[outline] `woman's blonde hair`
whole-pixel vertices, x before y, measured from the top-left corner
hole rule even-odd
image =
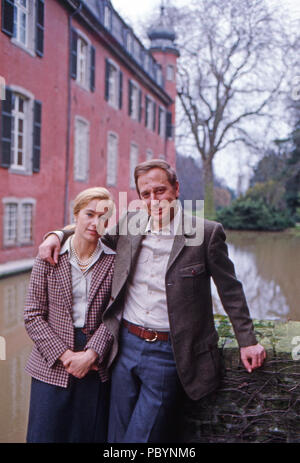
[[[103,187],[91,187],[80,192],[75,198],[73,204],[73,214],[75,218],[82,209],[87,206],[90,201],[97,200],[105,200],[105,208],[107,209],[105,212],[107,220],[113,214],[114,208],[114,204],[113,197],[107,189]],[[64,230],[69,229],[74,229],[76,224],[71,224],[64,227]]]
[[[80,211],[82,209],[91,201],[96,199],[97,200],[106,200],[109,208],[112,213],[113,205],[113,199],[111,194],[106,188],[102,187],[93,187],[86,189],[79,193],[76,197],[73,204],[73,213],[75,217]]]

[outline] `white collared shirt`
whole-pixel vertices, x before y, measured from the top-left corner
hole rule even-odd
[[[72,287],[73,313],[73,323],[75,328],[82,328],[85,326],[86,314],[88,302],[88,297],[91,283],[92,273],[92,269],[94,265],[99,259],[103,252],[106,254],[115,254],[115,252],[103,244],[99,238],[98,249],[87,269],[83,273],[70,249],[71,241],[71,237],[69,237],[61,248],[60,254],[68,253],[69,259],[71,265]]]
[[[182,209],[179,204],[178,209],[172,221],[158,232],[151,229],[151,218],[149,221],[146,228],[147,233],[143,239],[141,245],[141,249],[136,264],[135,271],[130,275],[126,290],[124,306],[123,318],[130,322],[150,329],[154,329],[160,331],[169,331],[169,324],[166,295],[165,278],[168,263],[175,236],[181,219]]]

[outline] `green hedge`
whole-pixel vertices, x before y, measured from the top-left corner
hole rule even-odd
[[[262,200],[256,200],[249,198],[242,198],[234,201],[230,206],[217,211],[217,220],[222,223],[224,227],[229,229],[252,230],[268,230],[277,231],[285,229],[289,227],[294,226],[294,222],[286,210],[281,210],[267,204]]]

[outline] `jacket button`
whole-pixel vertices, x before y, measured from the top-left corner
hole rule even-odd
[[[91,334],[91,335],[96,331],[92,329],[93,330],[89,330],[89,334]]]

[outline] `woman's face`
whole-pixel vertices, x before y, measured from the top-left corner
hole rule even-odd
[[[83,239],[91,243],[93,242],[96,243],[107,225],[107,220],[101,219],[105,214],[100,204],[101,200],[94,199],[81,209],[75,218],[76,222],[75,234],[79,239]]]

